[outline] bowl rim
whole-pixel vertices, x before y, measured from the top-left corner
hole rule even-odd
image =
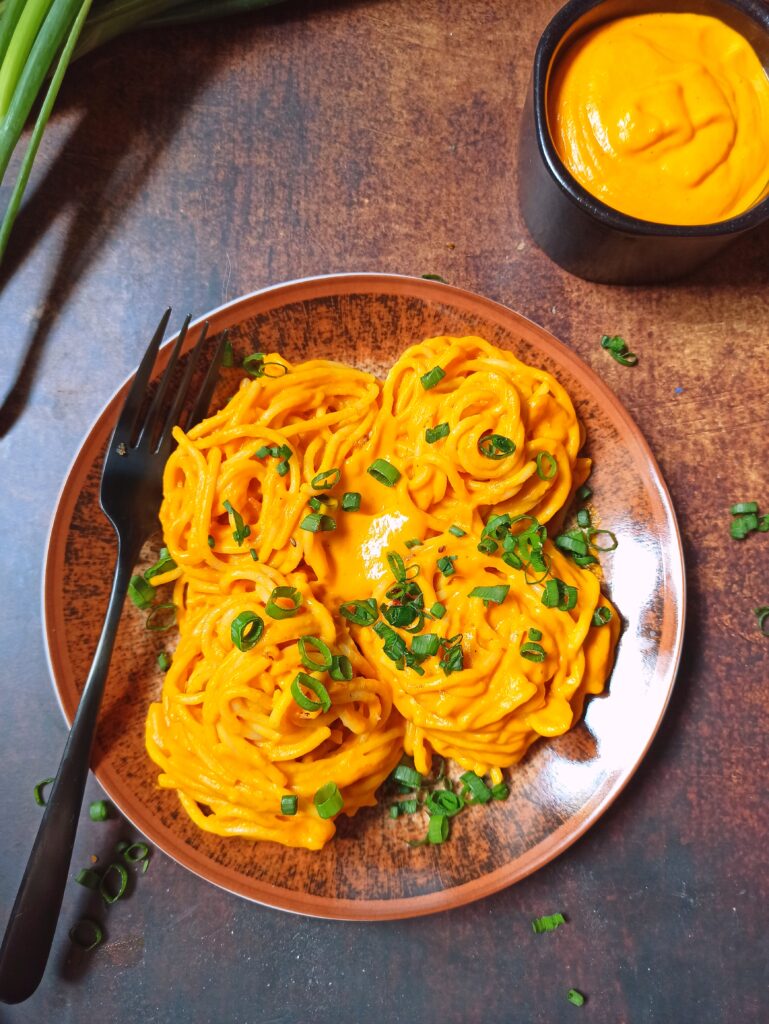
[[[741,214],[722,221],[692,225],[665,224],[636,217],[611,207],[587,191],[571,173],[558,155],[548,127],[546,98],[548,72],[555,53],[567,32],[578,19],[610,0],[569,0],[550,20],[539,39],[535,53],[532,80],[533,109],[536,141],[543,163],[560,190],[582,211],[606,226],[630,235],[659,236],[674,238],[706,238],[741,234],[769,220],[769,195]],[[754,20],[766,35],[769,44],[769,7],[757,0],[715,0],[719,5],[735,8]]]
[[[630,428],[635,443],[646,462],[665,516],[672,544],[668,577],[676,598],[672,655],[665,674],[666,691],[640,751],[626,764],[593,807],[572,822],[562,823],[545,839],[532,848],[517,874],[506,864],[467,882],[417,895],[366,899],[322,896],[283,888],[267,881],[233,885],[232,878],[198,850],[173,843],[173,830],[151,817],[135,796],[113,787],[113,774],[103,760],[91,768],[100,784],[126,820],[177,864],[221,889],[260,905],[309,917],[342,921],[375,922],[412,918],[451,910],[493,895],[541,869],[579,840],[620,796],[645,759],[665,717],[680,668],[687,613],[687,583],[683,543],[672,497],[650,445],[622,402],[575,350],[544,328],[507,305],[460,286],[409,275],[374,271],[330,273],[280,282],[234,297],[194,319],[188,329],[187,351],[204,321],[210,321],[209,337],[232,324],[254,303],[282,305],[310,297],[355,294],[357,289],[373,293],[418,294],[437,303],[449,300],[478,306],[487,315],[507,323],[520,321],[532,327],[549,349],[569,367],[577,366],[588,381],[594,381],[610,411]],[[65,475],[55,503],[46,542],[41,587],[41,619],[49,674],[58,706],[68,728],[76,711],[65,702],[60,646],[50,640],[58,635],[53,587],[76,499],[88,468],[82,454],[90,439],[110,434],[119,403],[137,372],[133,368],[88,427]],[[163,342],[156,371],[160,374],[178,337],[178,331]]]

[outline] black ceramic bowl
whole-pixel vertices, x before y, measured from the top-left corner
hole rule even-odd
[[[713,224],[677,226],[641,220],[611,208],[592,196],[574,179],[559,158],[549,132],[547,117],[547,93],[549,73],[561,50],[577,36],[603,22],[630,15],[660,11],[701,13],[718,17],[749,40],[766,70],[769,66],[769,6],[762,0],[570,0],[547,25],[536,50],[532,77],[523,113],[519,151],[519,194],[523,217],[535,241],[554,261],[573,274],[593,281],[622,284],[639,284],[669,280],[692,271],[739,236],[769,221],[769,195],[740,216]]]

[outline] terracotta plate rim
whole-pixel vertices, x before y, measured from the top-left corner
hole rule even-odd
[[[350,294],[357,286],[380,293],[393,292],[420,296],[428,301],[461,300],[486,310],[497,320],[527,321],[552,349],[557,361],[576,367],[616,418],[623,421],[648,464],[650,481],[656,487],[666,517],[672,545],[670,566],[666,566],[666,579],[675,598],[676,617],[672,651],[665,677],[666,692],[642,748],[633,761],[624,764],[599,803],[576,824],[570,818],[524,855],[513,863],[519,867],[511,871],[510,863],[476,879],[427,894],[389,899],[351,899],[326,897],[285,889],[267,882],[251,881],[247,890],[199,851],[175,843],[174,834],[140,805],[115,788],[105,767],[97,768],[94,773],[101,786],[131,824],[172,860],[219,888],[260,905],[309,917],[346,921],[378,921],[410,918],[449,910],[489,896],[535,872],[570,847],[603,815],[624,789],[646,755],[658,731],[669,703],[681,659],[686,611],[686,581],[682,541],[670,493],[652,451],[634,420],[613,392],[575,352],[542,327],[511,308],[466,289],[437,281],[406,275],[371,272],[320,275],[290,280],[244,294],[212,309],[190,323],[190,337],[205,320],[236,319],[239,308],[261,298],[278,297],[283,305],[296,300],[291,292],[320,286],[327,298],[339,292]],[[67,726],[71,725],[56,672],[52,623],[55,576],[54,554],[63,520],[68,526],[79,488],[74,485],[84,445],[110,415],[112,406],[133,378],[135,369],[120,384],[86,431],[67,470],[55,504],[45,548],[41,598],[45,653],[54,692]],[[167,356],[177,335],[173,335],[160,350]]]

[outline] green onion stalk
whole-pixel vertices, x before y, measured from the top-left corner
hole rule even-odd
[[[3,257],[45,129],[69,63],[120,35],[140,27],[186,24],[275,5],[282,0],[154,0],[0,0],[0,184],[4,183],[6,172],[35,102],[40,100],[38,111],[8,202],[0,222],[0,262]]]

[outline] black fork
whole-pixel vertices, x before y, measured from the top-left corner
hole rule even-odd
[[[118,544],[116,568],[103,628],[53,786],[18,892],[0,951],[0,1000],[11,1004],[23,1001],[35,991],[44,973],[61,907],[83,797],[95,729],[117,629],[130,578],[144,542],[157,527],[162,491],[163,467],[173,447],[172,428],[191,397],[192,378],[204,345],[208,326],[205,322],[177,389],[171,393],[171,382],[191,319],[187,316],[162,378],[143,416],[149,383],[159,348],[170,318],[171,309],[166,310],[137,371],[107,449],[101,478],[100,506],[116,531]],[[185,430],[204,417],[214,391],[227,333],[223,333],[201,387],[186,418]]]

